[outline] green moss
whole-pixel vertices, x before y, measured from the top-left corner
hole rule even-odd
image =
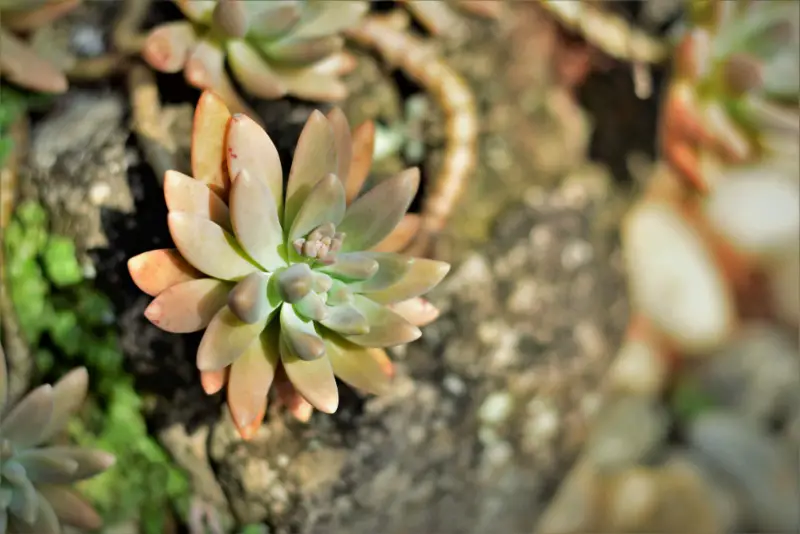
[[[125,371],[111,302],[85,279],[76,257],[74,245],[66,238],[49,234],[47,214],[41,206],[28,202],[20,205],[5,232],[6,269],[10,293],[23,333],[34,352],[38,369],[43,374],[60,374],[77,365],[85,365],[90,372],[92,392],[80,419],[70,425],[71,436],[79,444],[113,452],[118,459],[114,468],[80,485],[81,490],[97,506],[108,525],[137,518],[146,534],[161,534],[170,504],[184,513],[188,505],[190,490],[185,474],[172,464],[167,454],[148,433],[143,415],[143,400],[135,391],[132,377]]]
[[[0,83],[0,167],[2,166],[11,151],[13,147],[13,141],[8,135],[8,130],[15,120],[30,109],[36,109],[42,107],[52,100],[52,96],[29,92]]]

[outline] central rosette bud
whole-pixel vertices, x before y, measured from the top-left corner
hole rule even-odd
[[[304,237],[294,240],[292,244],[296,252],[303,257],[320,261],[324,264],[329,265],[333,263],[335,259],[335,254],[341,249],[345,234],[336,231],[336,227],[334,223],[330,222],[321,225],[317,227]]]

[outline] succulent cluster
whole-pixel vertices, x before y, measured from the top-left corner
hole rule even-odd
[[[343,42],[342,31],[354,26],[367,11],[369,2],[358,0],[278,0],[262,1],[220,0],[214,1],[174,0],[189,20],[166,23],[152,30],[144,46],[143,56],[153,68],[166,72],[184,71],[185,79],[196,88],[213,90],[223,98],[230,109],[238,112],[246,109],[226,72],[225,61],[243,89],[254,96],[266,99],[274,99],[289,95],[311,100],[332,101],[346,97],[346,90],[339,77],[354,67],[353,59],[342,52]]]
[[[201,97],[195,113],[191,159],[193,178],[172,170],[166,173],[164,186],[170,232],[177,248],[149,251],[129,260],[130,274],[139,288],[155,298],[144,314],[163,330],[183,334],[206,329],[196,356],[205,391],[215,394],[227,382],[228,404],[239,431],[246,439],[261,425],[266,409],[268,392],[274,380],[279,397],[300,420],[309,418],[312,407],[331,414],[339,407],[335,375],[359,390],[381,394],[392,376],[392,367],[383,348],[412,342],[421,335],[419,327],[437,318],[438,311],[420,296],[438,284],[450,269],[445,262],[404,256],[391,251],[401,249],[412,236],[418,219],[406,214],[419,186],[419,170],[411,168],[360,193],[370,168],[374,128],[369,122],[351,133],[347,120],[338,108],[326,115],[313,111],[300,135],[285,190],[281,163],[276,149],[266,132],[249,117],[231,114],[218,95],[206,90]]]
[[[73,490],[68,487],[71,483],[89,478],[105,470],[114,463],[114,457],[106,452],[62,445],[46,445],[49,441],[58,436],[74,413],[78,410],[86,396],[89,376],[84,368],[74,369],[53,386],[43,385],[33,390],[14,406],[7,405],[8,378],[4,354],[0,346],[0,534],[59,534],[62,523],[85,529],[98,529],[101,525],[100,518],[93,508]]]
[[[23,39],[19,38],[16,34],[31,31],[65,14],[79,5],[82,0],[5,0],[0,3],[0,74],[4,79],[21,87],[36,91],[52,93],[62,93],[67,90],[68,82],[63,72],[55,65],[38,55]]]
[[[677,167],[704,191],[722,178],[726,164],[737,164],[765,156],[797,158],[797,143],[800,126],[800,2],[744,1],[715,1],[690,4],[695,23],[676,51],[676,81],[672,83],[666,104],[667,111],[661,126],[668,153]]]

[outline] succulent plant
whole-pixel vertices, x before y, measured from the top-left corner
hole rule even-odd
[[[22,39],[14,34],[33,30],[65,14],[78,6],[82,0],[0,0],[0,74],[4,79],[21,87],[36,91],[52,93],[62,93],[67,90],[68,84],[66,77],[59,67],[41,57]]]
[[[217,393],[227,381],[227,401],[241,435],[248,439],[262,423],[272,382],[283,402],[298,419],[308,419],[312,407],[331,414],[339,407],[335,376],[362,391],[379,394],[388,388],[393,368],[383,348],[412,342],[421,335],[419,327],[437,318],[438,310],[419,296],[437,285],[450,269],[447,263],[393,253],[412,237],[417,219],[405,215],[420,184],[416,167],[387,179],[358,196],[370,168],[373,130],[369,122],[352,132],[343,113],[337,107],[327,115],[313,111],[300,135],[285,190],[281,165],[276,148],[265,131],[246,115],[231,114],[218,95],[206,90],[201,97],[195,113],[191,159],[193,178],[172,170],[166,173],[164,183],[169,229],[177,248],[148,251],[129,260],[130,274],[139,288],[155,298],[144,313],[159,328],[176,334],[205,330],[196,356],[205,392]]]
[[[800,138],[800,3],[769,0],[761,1],[711,1],[690,3],[692,24],[677,49],[675,71],[676,83],[671,84],[661,125],[667,157],[701,189],[709,189],[723,175],[725,165],[736,164],[762,157],[782,157],[797,161]]]
[[[200,89],[211,89],[221,96],[232,111],[246,111],[246,106],[236,92],[225,70],[226,61],[236,79],[244,90],[256,97],[270,99],[291,95],[306,99],[324,101],[340,100],[346,96],[346,89],[339,77],[354,67],[353,58],[343,53],[342,31],[357,24],[369,7],[368,2],[360,0],[281,0],[259,1],[228,0],[208,1],[175,0],[189,21],[170,22],[154,28],[144,44],[143,57],[155,69],[166,72],[183,72],[187,82]]]
[[[57,437],[85,399],[88,383],[88,375],[85,368],[79,368],[70,372],[54,385],[42,385],[35,389],[13,406],[7,405],[8,379],[4,353],[0,346],[0,534],[56,534],[61,532],[61,522],[85,529],[98,529],[101,525],[100,518],[93,508],[68,485],[74,482],[89,478],[109,468],[114,462],[114,456],[101,450],[91,450],[65,445],[47,445],[52,439]]]

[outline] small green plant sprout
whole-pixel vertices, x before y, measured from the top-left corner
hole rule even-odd
[[[67,78],[60,68],[38,55],[18,34],[29,32],[58,18],[80,5],[83,0],[2,0],[0,4],[0,75],[7,81],[26,89],[49,93],[64,93],[68,87]]]
[[[211,89],[221,96],[232,111],[241,112],[247,109],[226,73],[225,61],[243,89],[254,96],[265,99],[274,99],[289,95],[316,101],[334,101],[346,97],[346,89],[339,77],[355,68],[354,58],[344,53],[342,31],[355,26],[369,8],[368,2],[363,0],[281,0],[259,1],[228,0],[208,1],[174,0],[188,20],[162,24],[151,31],[142,50],[143,58],[156,70],[173,73],[183,70],[186,82],[200,89]]]
[[[357,389],[376,394],[387,391],[394,369],[383,348],[412,342],[421,335],[419,328],[439,316],[435,307],[419,297],[437,285],[450,269],[448,263],[387,252],[408,238],[409,219],[404,217],[419,187],[419,169],[413,168],[384,180],[356,198],[368,172],[372,127],[359,127],[353,136],[343,112],[336,108],[326,116],[317,110],[311,114],[298,140],[285,191],[281,164],[276,148],[265,131],[245,115],[232,115],[216,93],[204,91],[195,112],[192,146],[192,177],[168,170],[164,183],[170,232],[177,248],[149,251],[128,260],[131,276],[139,288],[156,298],[144,312],[148,319],[163,330],[184,334],[205,329],[196,357],[205,391],[213,395],[226,384],[229,409],[242,437],[248,440],[260,426],[266,411],[268,391],[274,381],[279,398],[299,420],[307,420],[313,408],[330,414],[337,410],[339,398],[335,376]]]
[[[62,523],[85,529],[98,529],[101,525],[101,519],[92,506],[68,486],[72,483],[92,477],[109,468],[115,461],[114,456],[102,450],[92,450],[62,445],[47,445],[52,439],[57,437],[84,401],[87,393],[88,375],[85,368],[77,368],[69,373],[53,386],[48,384],[40,386],[32,391],[14,406],[7,406],[8,378],[4,352],[0,346],[0,534],[59,534]]]

